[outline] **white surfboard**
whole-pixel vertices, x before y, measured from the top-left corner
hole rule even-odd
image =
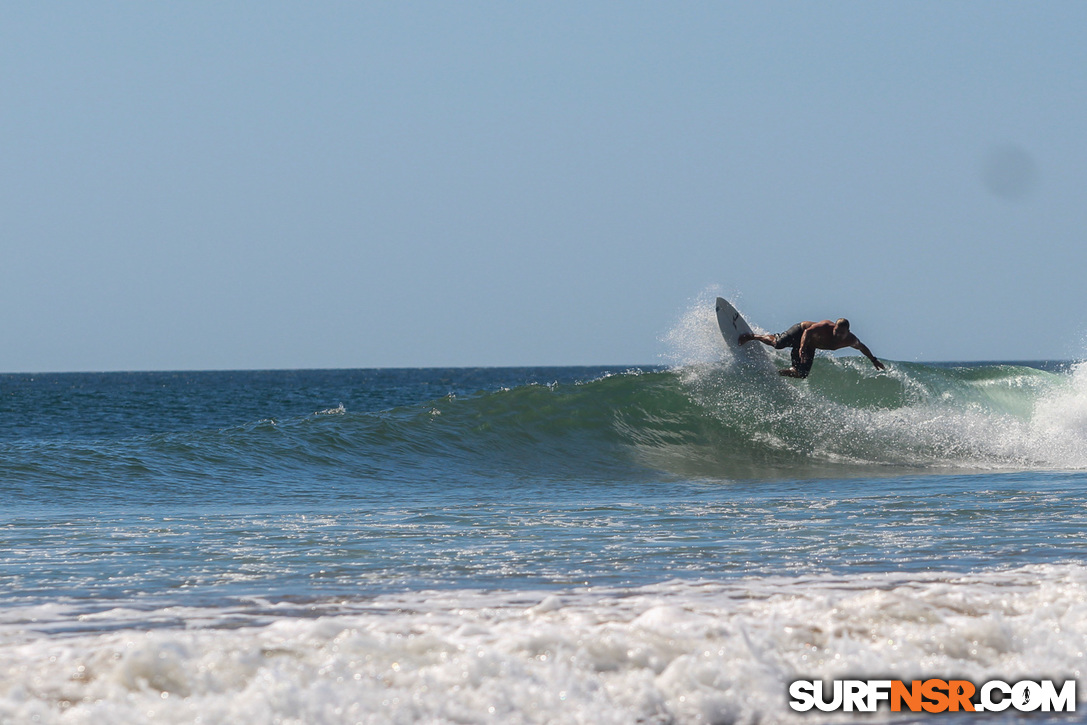
[[[767,349],[761,342],[753,341],[741,346],[738,340],[741,335],[754,333],[752,328],[730,302],[719,296],[716,300],[716,313],[719,327],[728,349],[734,359],[744,365],[769,370],[775,368]]]

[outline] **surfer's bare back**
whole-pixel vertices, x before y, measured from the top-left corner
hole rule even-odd
[[[837,321],[823,320],[818,322],[804,321],[794,325],[784,332],[774,335],[741,334],[738,340],[739,344],[743,345],[753,340],[757,340],[776,349],[791,347],[792,367],[778,371],[780,375],[805,379],[809,374],[814,361],[816,350],[836,350],[848,347],[855,348],[868,357],[878,371],[886,368],[871,352],[849,329],[849,320],[840,317]]]

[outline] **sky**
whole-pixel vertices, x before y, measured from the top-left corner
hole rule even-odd
[[[56,371],[656,364],[668,359],[670,333],[691,310],[726,295],[761,329],[778,332],[799,320],[845,317],[876,355],[892,361],[1087,358],[1087,43],[1085,2],[317,2],[3,3],[0,8],[0,372]]]

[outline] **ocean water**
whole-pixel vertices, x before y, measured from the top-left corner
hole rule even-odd
[[[792,680],[848,677],[1082,680],[1087,658],[1087,366],[1074,363],[891,363],[882,375],[861,358],[820,358],[806,382],[750,374],[734,364],[700,318],[676,363],[650,367],[445,369],[0,375],[0,723],[693,723],[906,721],[899,716],[789,711],[786,688]]]

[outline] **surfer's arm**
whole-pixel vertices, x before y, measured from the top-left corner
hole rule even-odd
[[[884,364],[878,360],[864,344],[858,340],[852,345],[852,346],[866,356],[872,363],[877,370],[884,370],[885,368]]]

